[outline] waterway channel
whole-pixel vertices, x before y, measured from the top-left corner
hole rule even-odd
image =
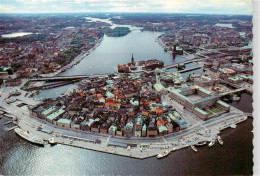
[[[105,35],[100,45],[86,57],[81,60],[81,62],[61,74],[61,76],[74,75],[88,75],[93,74],[114,73],[115,68],[120,64],[125,64],[130,62],[133,53],[135,61],[142,60],[156,59],[164,61],[165,65],[168,65],[187,60],[184,56],[178,55],[173,59],[172,54],[165,52],[163,48],[158,44],[157,37],[161,35],[161,32],[148,32],[150,31],[141,32],[140,27],[135,27],[128,25],[119,25],[113,24],[110,20],[102,19],[101,22],[106,22],[112,25],[112,28],[119,26],[129,27],[131,31],[128,35],[121,37],[109,37]],[[41,91],[37,98],[52,98],[50,97],[58,96],[67,91],[70,85],[65,86],[54,89]],[[185,73],[182,74],[185,80],[189,74],[197,73],[201,73],[203,69],[200,69]],[[186,68],[193,68],[198,65],[194,63],[190,63],[186,65]],[[98,21],[98,18],[88,18],[94,21]]]

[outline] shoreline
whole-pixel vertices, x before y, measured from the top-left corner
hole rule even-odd
[[[133,138],[127,139],[114,137],[110,135],[106,134],[102,135],[94,134],[89,134],[83,131],[69,129],[56,126],[47,122],[45,123],[33,117],[24,116],[19,118],[18,125],[21,129],[26,130],[35,135],[39,137],[45,141],[47,141],[53,137],[58,144],[66,145],[74,147],[81,148],[112,154],[139,159],[143,159],[152,157],[164,152],[166,150],[173,152],[181,149],[189,147],[198,143],[202,141],[210,141],[214,140],[217,135],[223,130],[227,129],[233,124],[238,124],[243,122],[247,120],[247,117],[240,112],[234,115],[230,114],[226,114],[226,116],[220,116],[216,119],[212,121],[205,123],[206,128],[211,130],[210,136],[204,136],[203,129],[199,128],[201,124],[194,125],[190,127],[186,130],[180,132],[176,134],[172,133],[168,135],[160,136],[156,138],[140,138],[140,141]],[[132,147],[131,149],[116,146],[110,146],[109,143],[110,139],[114,142],[129,144],[136,144],[136,147]],[[48,134],[37,130],[37,126],[46,127],[54,131],[50,134]],[[100,139],[100,144],[90,142],[92,138],[96,139]],[[144,144],[147,146],[150,146],[142,150],[141,149]],[[197,129],[199,133],[203,133],[200,135],[195,133]],[[199,139],[193,140],[195,137],[199,137]],[[186,143],[185,139],[192,140],[187,142]],[[238,109],[234,108],[233,110],[234,112]],[[15,117],[16,115],[12,113]]]
[[[157,43],[164,49],[167,49],[167,53],[172,54],[170,50],[169,52],[169,47],[165,45],[161,38],[161,36],[158,36],[156,39]]]
[[[247,116],[243,112],[232,106],[229,113],[222,114],[206,121],[201,121],[183,130],[165,135],[161,136],[156,136],[155,138],[141,137],[138,138],[134,136],[130,138],[105,134],[93,133],[89,131],[78,130],[71,128],[60,127],[48,122],[30,115],[27,111],[20,109],[13,111],[16,105],[10,105],[5,103],[5,101],[0,101],[0,108],[3,115],[7,115],[14,120],[17,119],[17,124],[21,129],[26,130],[44,140],[47,141],[52,137],[59,144],[67,145],[113,154],[140,159],[152,157],[164,152],[165,150],[174,151],[194,145],[202,141],[213,141],[221,131],[228,128],[233,124],[237,124],[246,120],[247,120]],[[50,134],[37,130],[38,127],[46,128],[51,131]],[[32,105],[36,103],[35,101],[32,102],[22,97],[21,101]],[[100,144],[97,144],[97,140],[100,140]],[[131,146],[131,150],[126,146]],[[145,149],[141,150],[145,145]]]
[[[56,71],[52,73],[48,74],[41,74],[42,77],[53,77],[58,75],[66,71],[71,68],[75,65],[77,65],[80,61],[86,57],[93,51],[98,47],[99,47],[101,43],[103,40],[104,36],[102,36],[92,48],[87,51],[82,51],[79,55],[75,56],[73,60],[69,63],[63,67]]]
[[[113,147],[107,146],[106,142],[105,141],[107,140],[102,140],[101,144],[92,144],[92,143],[79,140],[76,139],[78,138],[72,138],[56,137],[55,135],[55,141],[59,144],[80,148],[97,151],[100,152],[128,157],[138,159],[144,159],[156,156],[166,150],[173,152],[182,149],[187,148],[191,146],[196,144],[201,141],[211,141],[211,140],[204,138],[195,142],[193,142],[189,144],[179,144],[176,146],[171,145],[169,141],[169,143],[163,142],[159,142],[159,138],[157,142],[143,142],[144,143],[150,143],[147,145],[152,146],[156,146],[153,148],[148,148],[144,150],[140,150],[141,145],[140,145],[142,142],[138,143],[136,148],[128,150],[125,148],[117,147]],[[38,132],[38,135],[36,131],[32,133],[39,136],[43,139],[43,140],[48,141],[48,139],[52,137],[52,136]],[[238,122],[232,123],[234,124],[238,124],[243,122],[247,120],[247,118],[246,117],[242,117]],[[29,130],[29,124],[27,128],[24,125],[26,124],[19,124],[17,125],[23,129]],[[230,126],[224,126],[215,134],[218,134],[223,130],[230,128]],[[71,143],[71,140],[73,140],[73,143]],[[163,137],[162,135],[162,139],[164,139]],[[215,129],[210,129],[213,130]]]

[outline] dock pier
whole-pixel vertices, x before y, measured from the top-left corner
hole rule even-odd
[[[14,121],[9,121],[5,123],[3,124],[6,125],[7,125],[13,122]]]
[[[6,129],[6,131],[10,131],[18,127],[17,125],[8,129]]]

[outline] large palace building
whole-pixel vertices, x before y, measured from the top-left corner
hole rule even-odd
[[[170,96],[172,98],[179,103],[184,106],[184,108],[190,111],[203,120],[206,120],[220,113],[224,112],[229,111],[230,107],[229,105],[218,99],[220,98],[218,94],[213,93],[201,87],[197,86],[191,86],[193,87],[188,87],[177,89],[173,89],[169,90]]]

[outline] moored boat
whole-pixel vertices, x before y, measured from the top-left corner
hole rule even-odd
[[[15,128],[15,130],[14,130],[16,133],[17,134],[21,137],[35,144],[41,145],[42,146],[44,145],[44,141],[40,138],[33,134],[27,131],[23,130],[20,128]]]
[[[229,126],[234,129],[234,127],[235,129],[237,125],[236,124],[233,124]]]
[[[193,145],[191,147],[194,152],[197,152],[198,151],[196,147]]]
[[[232,97],[232,100],[235,101],[239,101],[240,99],[240,97],[239,97],[235,95],[235,96]]]
[[[51,138],[48,140],[49,144],[54,145],[58,143],[53,139],[55,138]]]
[[[198,142],[197,144],[194,145],[198,147],[201,146],[208,144],[207,143],[207,141],[200,141],[202,142]]]
[[[208,145],[208,147],[212,147],[215,143],[215,139],[211,141]]]
[[[218,138],[217,138],[220,145],[223,145],[223,141],[219,135]]]
[[[166,151],[157,155],[157,159],[159,159],[167,156],[167,154],[168,156],[170,152],[168,151]]]

